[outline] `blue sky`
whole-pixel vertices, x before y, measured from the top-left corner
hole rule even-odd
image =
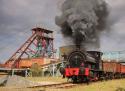
[[[0,0],[0,62],[5,62],[27,39],[30,35],[31,37],[31,29],[37,26],[40,27],[46,28],[54,31],[54,36],[55,40],[54,44],[56,49],[57,49],[61,46],[66,45],[65,43],[69,42],[67,40],[63,40],[62,36],[59,30],[60,29],[55,23],[55,16],[60,15],[61,11],[60,12],[61,7],[61,3],[62,4],[64,0],[8,0]],[[125,11],[125,4],[124,0],[106,0],[109,6],[110,15],[109,16],[108,23],[110,27],[111,32],[103,32],[100,38],[101,42],[100,42],[102,51],[118,51],[125,50]]]

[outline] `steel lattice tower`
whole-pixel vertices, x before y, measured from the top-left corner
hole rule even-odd
[[[52,58],[54,57],[53,40],[53,31],[52,31],[45,29],[37,27],[38,28],[33,28],[32,30],[32,34],[30,38],[14,53],[9,59],[10,60],[6,61],[5,66],[11,68],[17,68],[19,67],[19,63],[22,57],[23,58],[28,58],[41,57],[45,57]]]

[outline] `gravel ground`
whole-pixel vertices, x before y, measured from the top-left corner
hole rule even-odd
[[[55,84],[62,83],[60,82],[55,82],[43,81],[37,82],[31,81],[22,77],[14,75],[15,76],[5,76],[0,78],[0,85],[4,87],[18,88],[25,88],[30,87],[37,86],[41,85],[40,86],[44,85]]]
[[[9,76],[2,76],[4,77],[0,77],[0,86],[4,86],[6,84],[8,77]]]
[[[14,87],[19,88],[26,87],[24,88],[34,86],[36,85],[39,85],[39,83],[30,81],[31,80],[26,80],[25,78],[18,76],[14,75],[16,76],[5,76],[0,78],[0,84],[1,86],[10,87]]]

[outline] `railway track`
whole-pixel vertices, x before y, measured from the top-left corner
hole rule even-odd
[[[78,85],[79,84],[68,83],[70,82],[67,82],[63,83],[53,84],[41,85],[29,87],[27,88],[42,88],[40,87],[48,88],[59,89],[59,88],[63,89],[64,87],[64,89],[71,88]]]

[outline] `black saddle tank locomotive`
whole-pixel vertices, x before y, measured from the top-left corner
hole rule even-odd
[[[102,68],[102,61],[101,59],[102,53],[97,51],[86,51],[77,50],[73,51],[67,55],[65,66],[64,68],[61,68],[61,73],[62,73],[64,77],[66,77],[70,79],[74,82],[76,83],[77,82],[88,82],[92,80],[96,80],[99,79],[102,73],[101,74]]]

